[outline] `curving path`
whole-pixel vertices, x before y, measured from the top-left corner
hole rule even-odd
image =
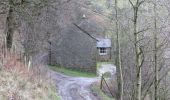
[[[95,82],[100,81],[100,77],[91,78],[79,77],[74,77],[63,75],[63,74],[52,71],[50,71],[50,75],[51,77],[55,82],[58,92],[61,97],[61,100],[100,100],[99,97],[98,97],[91,92],[89,88],[91,84],[93,84]],[[108,69],[106,65],[105,67],[107,69]],[[101,68],[104,70],[102,66]],[[107,66],[110,67],[110,66],[111,65]]]
[[[90,92],[89,87],[92,83],[97,81],[100,79],[98,78],[92,78],[76,77],[72,77],[64,75],[63,74],[52,71],[50,71],[51,78],[54,79],[55,83],[58,88],[57,88],[62,100],[99,100],[97,96],[95,96]]]

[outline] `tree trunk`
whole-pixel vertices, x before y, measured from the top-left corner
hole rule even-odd
[[[131,4],[133,7],[134,15],[133,22],[134,28],[133,33],[134,37],[135,53],[135,58],[136,74],[136,86],[134,87],[136,87],[135,91],[136,89],[135,96],[135,100],[141,100],[141,91],[142,75],[141,69],[142,65],[142,55],[143,53],[138,41],[140,40],[139,38],[139,34],[137,30],[138,15],[138,11],[140,4],[139,0],[137,0],[135,5],[133,4],[131,0],[129,0]]]
[[[154,70],[155,76],[155,81],[154,85],[155,89],[155,100],[158,100],[158,90],[159,92],[158,85],[158,72],[157,59],[157,49],[158,51],[157,44],[157,22],[156,18],[157,20],[156,16],[157,18],[156,9],[156,1],[154,4],[154,11],[155,15],[154,22],[154,30],[155,28],[154,35],[154,66],[155,72]]]
[[[9,7],[8,16],[6,21],[7,25],[6,30],[7,31],[6,36],[6,45],[9,50],[12,46],[12,43],[14,30],[14,26],[13,22],[14,24],[13,13],[13,8],[11,6]]]
[[[117,100],[123,100],[123,80],[122,69],[121,54],[120,42],[119,31],[118,16],[118,11],[117,0],[115,0],[115,4],[116,16],[116,36],[117,34],[116,41],[116,61],[117,71],[116,69],[117,73],[117,77],[118,89],[118,93]]]
[[[135,56],[136,62],[136,82],[137,80],[136,85],[136,100],[141,100],[141,63],[140,65],[141,61],[141,56],[140,58],[141,54],[140,48],[138,44],[139,38],[137,31],[137,26],[138,12],[138,8],[136,8],[138,7],[134,8],[134,36],[135,42],[134,40],[135,44],[135,52],[136,58]]]
[[[49,52],[49,65],[52,65],[52,42],[50,40],[49,43],[50,47]]]
[[[6,45],[8,49],[11,49],[12,48],[13,40],[13,36],[15,28],[15,21],[14,16],[15,18],[14,12],[15,6],[18,5],[22,4],[23,0],[8,0],[9,6],[8,14],[6,22],[7,27],[6,25]]]

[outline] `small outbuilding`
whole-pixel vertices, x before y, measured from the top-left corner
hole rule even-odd
[[[97,51],[98,49],[97,60],[100,61],[110,61],[111,59],[111,39],[107,38],[99,38],[101,39],[96,39],[98,40],[97,43]]]

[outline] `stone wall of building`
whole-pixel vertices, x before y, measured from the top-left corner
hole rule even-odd
[[[99,47],[97,50],[97,56],[96,57],[97,61],[111,61],[111,48],[107,48],[107,54],[105,55],[100,55],[99,52]]]

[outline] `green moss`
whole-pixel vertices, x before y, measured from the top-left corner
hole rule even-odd
[[[59,66],[49,66],[50,68],[51,69],[57,72],[62,73],[66,75],[76,77],[81,77],[79,76],[84,77],[96,77],[96,74],[94,73],[84,72],[71,69],[66,68]]]

